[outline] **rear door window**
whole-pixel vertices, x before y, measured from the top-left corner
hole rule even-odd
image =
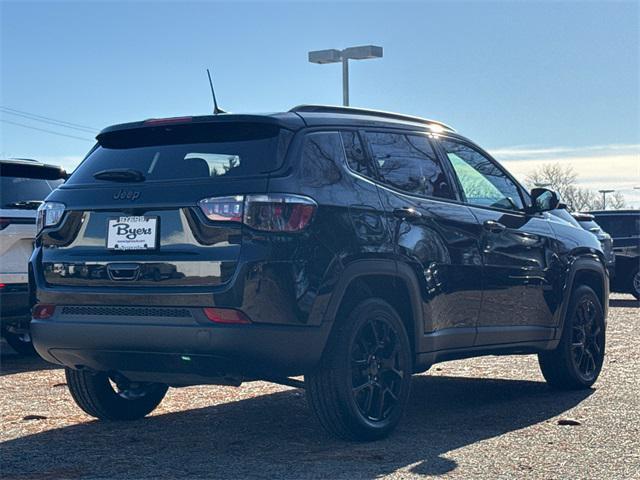
[[[401,191],[420,196],[448,198],[454,198],[447,176],[426,135],[403,133],[375,132],[367,132],[366,137],[374,161],[378,167],[379,174],[383,182]]]
[[[77,168],[67,183],[72,184],[101,182],[93,177],[95,173],[106,170],[129,169],[139,171],[147,182],[189,179],[214,179],[262,175],[281,167],[292,133],[271,124],[221,124],[182,125],[170,128],[164,127],[149,127],[120,132],[116,131],[98,138],[99,144]]]

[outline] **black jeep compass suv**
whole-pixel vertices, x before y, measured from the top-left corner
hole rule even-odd
[[[326,430],[347,439],[383,438],[396,426],[406,405],[413,373],[425,371],[436,362],[484,354],[538,354],[543,375],[552,386],[567,389],[591,387],[603,364],[609,282],[599,241],[589,232],[547,213],[560,202],[554,192],[540,188],[528,193],[489,154],[442,123],[397,114],[341,107],[299,106],[288,112],[264,115],[222,115],[148,120],[108,127],[97,136],[97,143],[67,182],[50,195],[39,211],[39,234],[30,265],[33,340],[38,353],[48,361],[64,365],[71,395],[89,415],[108,420],[133,419],[146,415],[160,403],[168,388],[199,384],[239,385],[243,380],[261,379],[306,388],[310,406]]]

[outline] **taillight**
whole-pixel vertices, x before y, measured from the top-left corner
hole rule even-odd
[[[208,308],[203,308],[204,315],[211,321],[215,323],[226,324],[247,324],[251,323],[250,319],[242,312],[234,309],[220,308]]]
[[[32,318],[35,319],[42,320],[50,318],[54,314],[55,310],[55,305],[47,304],[38,304],[33,307],[32,312]]]
[[[203,199],[197,203],[207,218],[214,221],[226,221],[241,222],[243,215],[244,196],[229,196],[227,197],[215,197]]]
[[[241,222],[250,227],[257,230],[275,232],[298,232],[304,230],[310,223],[315,213],[318,204],[312,199],[305,196],[290,194],[252,194],[254,195],[217,197],[203,199],[198,204],[205,215],[212,221],[224,221]]]
[[[294,232],[304,230],[310,223],[316,210],[317,204],[310,198],[298,195],[284,194],[270,194],[266,195],[250,195],[246,197],[244,223],[250,227],[258,230],[280,232]]]
[[[65,204],[54,202],[46,202],[41,204],[37,211],[36,222],[36,229],[38,233],[44,228],[55,226],[60,222],[65,211]]]

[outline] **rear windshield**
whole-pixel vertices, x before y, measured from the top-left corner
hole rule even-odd
[[[109,181],[95,179],[93,175],[104,170],[132,169],[142,173],[145,182],[190,179],[212,179],[253,176],[267,173],[280,167],[292,134],[288,130],[272,125],[241,123],[226,124],[184,125],[172,127],[150,127],[130,131],[114,132],[99,138],[99,144],[78,167],[66,183],[71,184],[82,184]]]
[[[596,216],[597,223],[608,233],[613,237],[624,238],[640,236],[640,213],[636,214],[599,215]]]
[[[37,209],[38,205],[42,201],[58,186],[63,183],[63,180],[51,180],[4,176],[0,178],[0,201],[2,208],[9,209]]]

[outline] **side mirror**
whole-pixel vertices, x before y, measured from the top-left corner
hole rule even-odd
[[[545,188],[535,188],[531,190],[532,210],[535,212],[544,212],[554,210],[558,208],[560,204],[560,200],[556,192]]]

